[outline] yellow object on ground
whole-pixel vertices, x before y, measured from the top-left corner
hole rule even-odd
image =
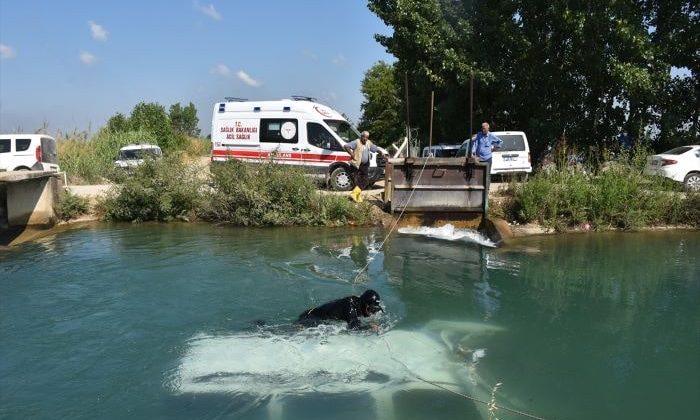
[[[360,202],[360,195],[361,191],[359,187],[355,186],[355,187],[350,194],[351,198],[356,202]]]

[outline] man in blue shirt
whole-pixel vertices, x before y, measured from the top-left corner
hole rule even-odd
[[[472,150],[471,148],[472,155],[476,155],[481,162],[487,162],[489,165],[489,171],[492,158],[492,151],[494,147],[500,148],[502,144],[502,140],[496,136],[489,132],[489,123],[485,122],[481,126],[481,131],[477,133],[475,137],[472,141]]]

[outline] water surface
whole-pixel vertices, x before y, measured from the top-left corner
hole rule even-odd
[[[0,418],[259,418],[306,419],[351,418],[444,419],[484,417],[485,407],[415,378],[421,367],[401,366],[424,360],[435,380],[453,391],[488,399],[495,383],[499,384],[495,402],[548,419],[695,418],[700,404],[700,232],[576,235],[529,238],[507,248],[494,248],[468,234],[454,240],[394,233],[380,250],[385,231],[369,229],[243,229],[193,225],[137,225],[101,225],[59,234],[0,253]],[[387,313],[377,319],[382,334],[349,333],[339,324],[306,338],[291,324],[303,309],[339,297],[360,293],[370,286],[382,295]],[[328,363],[329,369],[304,374],[294,355],[307,363]],[[203,391],[185,385],[193,366],[211,374],[195,377]],[[268,386],[250,386],[246,393],[233,386],[243,376]],[[335,349],[312,361],[303,358],[322,349]],[[246,360],[250,354],[263,357],[263,365]],[[522,418],[501,410],[498,418]],[[406,343],[386,350],[381,343]],[[278,371],[261,374],[266,366]],[[250,344],[248,353],[235,353]],[[353,349],[341,358],[342,348]]]

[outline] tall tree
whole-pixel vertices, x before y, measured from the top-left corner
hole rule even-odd
[[[490,121],[495,129],[520,129],[528,132],[535,153],[540,154],[550,145],[563,137],[582,147],[606,145],[624,127],[636,134],[648,133],[658,140],[666,133],[676,133],[698,125],[698,22],[700,11],[696,3],[679,0],[603,0],[594,2],[534,0],[369,0],[369,8],[394,30],[391,36],[376,35],[376,39],[398,59],[395,69],[410,78],[411,122],[426,132],[429,107],[424,106],[431,90],[436,92],[436,132],[447,136],[467,132],[468,82],[472,74],[475,81],[475,121]],[[689,81],[671,80],[671,66],[690,69]],[[679,102],[696,104],[687,108],[678,107]]]
[[[169,116],[172,129],[177,133],[183,134],[188,136],[195,137],[199,136],[200,130],[198,127],[199,119],[197,116],[197,109],[191,101],[184,109],[179,102],[171,106],[169,112]]]
[[[362,93],[365,99],[361,106],[362,114],[359,124],[359,129],[369,131],[374,142],[382,146],[387,146],[404,136],[400,111],[401,103],[396,90],[395,72],[392,66],[381,61],[372,66],[365,74],[361,87]]]

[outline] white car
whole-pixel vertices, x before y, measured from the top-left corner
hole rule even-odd
[[[50,136],[42,134],[0,134],[0,171],[27,171],[31,170],[46,171],[59,171],[56,140]]]
[[[649,156],[647,159],[647,164],[644,171],[645,175],[654,175],[663,176],[684,184],[686,190],[700,191],[700,145],[691,145],[687,146],[680,146],[660,154]]]
[[[131,168],[143,164],[145,158],[152,158],[157,159],[162,156],[162,151],[159,146],[150,144],[131,144],[121,148],[117,157],[114,163],[115,167],[120,168]]]

